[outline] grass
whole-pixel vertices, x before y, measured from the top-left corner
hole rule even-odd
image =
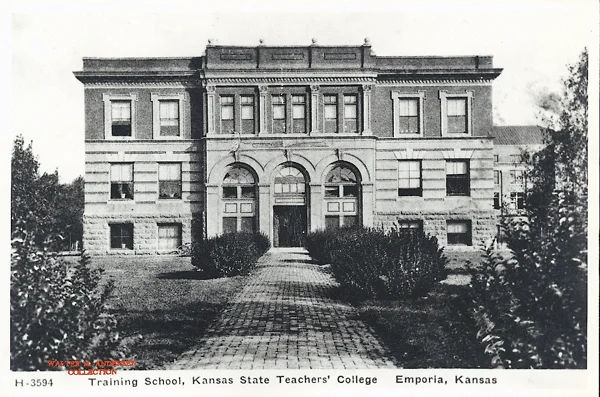
[[[475,368],[484,367],[483,357],[477,348],[478,344],[474,334],[474,327],[461,309],[461,297],[467,287],[439,283],[427,297],[397,301],[368,301],[357,304],[360,319],[370,325],[390,351],[400,367],[407,368]]]
[[[129,342],[138,341],[133,350],[136,356],[137,369],[157,369],[175,360],[178,356],[198,343],[208,325],[221,311],[232,295],[240,289],[245,278],[241,276],[235,277],[203,280],[199,278],[190,263],[190,259],[173,256],[161,256],[157,257],[105,257],[92,259],[92,264],[105,269],[105,280],[112,279],[115,284],[115,289],[110,301],[111,311],[116,315],[125,340]]]

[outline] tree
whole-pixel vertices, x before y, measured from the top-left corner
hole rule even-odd
[[[577,63],[569,67],[569,76],[564,82],[564,90],[559,101],[544,109],[546,115],[543,121],[547,126],[547,141],[543,150],[525,155],[528,166],[527,216],[523,219],[513,219],[507,226],[507,244],[511,251],[510,257],[502,257],[487,249],[485,262],[474,271],[472,282],[473,311],[479,327],[478,335],[485,347],[485,352],[491,356],[492,365],[513,368],[585,368],[587,364],[587,182],[587,113],[588,55],[585,49]]]

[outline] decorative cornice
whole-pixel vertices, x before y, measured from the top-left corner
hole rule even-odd
[[[384,86],[397,86],[399,85],[406,86],[439,85],[491,85],[493,80],[491,79],[397,79],[389,80],[377,80],[377,85]]]
[[[207,78],[206,80],[207,84],[222,85],[236,85],[279,84],[309,84],[313,83],[324,84],[352,84],[375,83],[375,78],[371,77],[270,77],[266,76],[264,77],[233,77],[229,78],[225,77],[217,78]]]
[[[121,80],[117,81],[102,81],[84,82],[84,88],[89,89],[123,88],[121,87],[134,88],[182,88],[180,89],[189,88],[196,88],[201,87],[200,82],[188,81],[148,81]]]

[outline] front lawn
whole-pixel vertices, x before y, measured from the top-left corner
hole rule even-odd
[[[189,258],[170,256],[156,257],[104,257],[92,258],[92,264],[105,269],[104,277],[114,279],[115,289],[109,304],[119,320],[119,328],[127,340],[132,341],[142,335],[141,339],[134,349],[137,362],[137,369],[156,369],[175,360],[178,356],[198,343],[207,326],[221,311],[230,298],[242,287],[245,278],[241,276],[235,277],[204,280],[198,278],[198,272],[194,271]]]
[[[485,366],[474,332],[475,327],[469,324],[470,320],[462,315],[461,299],[465,286],[440,283],[426,297],[393,301],[368,301],[357,304],[360,319],[369,324],[387,347],[396,360],[398,365],[404,368],[477,368]]]

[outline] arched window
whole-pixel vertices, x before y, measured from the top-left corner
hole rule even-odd
[[[224,178],[222,187],[223,209],[222,233],[226,233],[238,231],[251,232],[256,232],[256,180],[251,171],[244,167],[239,165],[234,165],[227,173]]]
[[[305,189],[306,183],[303,173],[298,169],[292,166],[286,166],[280,170],[274,180],[275,194],[305,194],[306,188]]]
[[[345,226],[345,227],[354,226],[359,224],[359,201],[360,197],[359,182],[360,180],[356,172],[348,166],[342,163],[339,163],[334,165],[325,178],[324,184],[325,190],[325,225],[326,229],[336,229]]]

